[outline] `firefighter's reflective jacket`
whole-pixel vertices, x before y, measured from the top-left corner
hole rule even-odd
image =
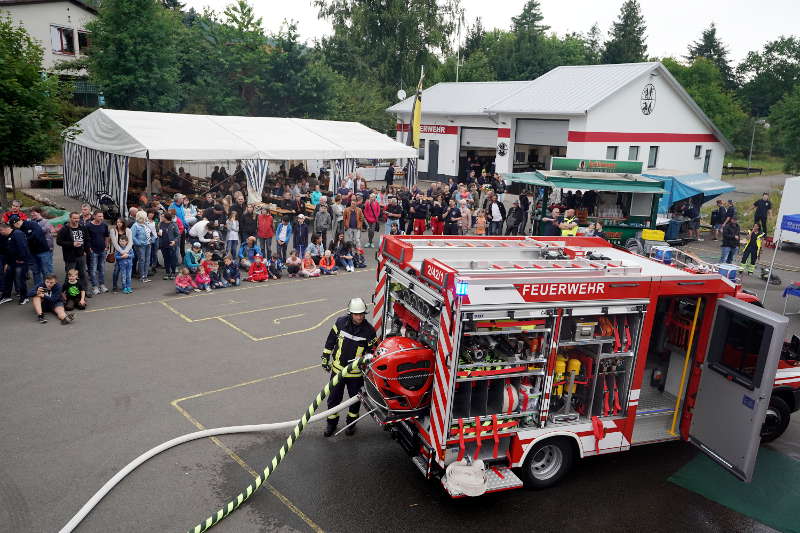
[[[377,342],[376,332],[366,319],[359,325],[354,324],[349,315],[338,318],[332,327],[327,338],[323,352],[323,360],[328,359],[334,372],[339,372],[351,362],[355,357],[363,355],[367,350],[372,348]],[[345,374],[345,377],[360,377],[362,373],[358,370]]]

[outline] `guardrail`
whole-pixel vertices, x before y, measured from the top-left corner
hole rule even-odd
[[[722,175],[731,175],[744,174],[748,175],[757,173],[758,175],[762,175],[763,172],[763,168],[746,167],[724,166],[722,170]]]

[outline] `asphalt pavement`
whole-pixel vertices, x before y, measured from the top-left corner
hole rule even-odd
[[[109,294],[95,296],[73,325],[37,324],[32,309],[11,304],[0,305],[0,334],[2,342],[0,402],[3,436],[0,440],[0,532],[56,532],[104,482],[132,459],[161,442],[201,428],[280,421],[297,417],[327,379],[317,364],[328,327],[353,295],[369,299],[376,280],[372,262],[368,270],[311,280],[288,279],[183,297],[174,294],[171,282],[158,280],[143,287],[135,282],[133,295]],[[450,500],[436,484],[424,480],[396,443],[370,420],[364,420],[355,437],[322,438],[322,424],[309,428],[266,486],[239,510],[216,527],[214,531],[425,531],[442,529],[552,531],[772,531],[753,520],[666,481],[695,455],[695,448],[683,442],[637,447],[629,452],[584,459],[558,487],[542,492],[519,490],[466,500]],[[285,433],[225,436],[188,443],[154,458],[122,482],[84,521],[79,532],[182,531],[197,524],[241,491],[281,446]],[[785,453],[796,453],[800,435],[798,416],[787,434],[773,445]],[[800,266],[800,255],[781,252],[781,261]],[[783,308],[781,299],[771,294],[766,303]],[[711,251],[713,242],[695,245]]]

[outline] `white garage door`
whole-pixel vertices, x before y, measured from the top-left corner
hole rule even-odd
[[[519,144],[545,145],[556,146],[566,146],[569,126],[569,121],[564,120],[518,119],[515,142]]]
[[[477,128],[462,128],[461,141],[462,147],[473,148],[496,148],[497,144],[497,129]]]

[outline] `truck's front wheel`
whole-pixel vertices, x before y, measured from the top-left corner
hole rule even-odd
[[[767,410],[766,417],[761,430],[761,442],[763,443],[772,441],[781,436],[788,426],[790,419],[790,409],[788,405],[783,399],[778,396],[772,396]]]
[[[528,454],[523,465],[523,476],[526,483],[530,488],[541,489],[555,485],[570,469],[574,461],[574,448],[566,437],[557,437],[541,441],[535,444]]]

